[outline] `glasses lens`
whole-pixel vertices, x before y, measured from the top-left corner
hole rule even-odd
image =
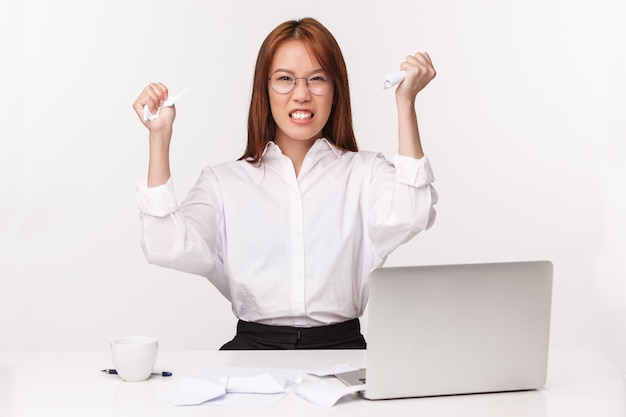
[[[290,92],[294,88],[295,84],[295,79],[293,75],[289,73],[283,72],[277,72],[270,77],[271,86],[278,94],[285,94]]]
[[[323,95],[329,92],[332,86],[332,82],[326,73],[322,72],[320,73],[316,73],[311,76],[307,79],[307,84],[309,89],[313,94],[318,95]]]
[[[269,78],[272,89],[280,94],[286,94],[292,91],[299,79],[306,81],[307,87],[312,94],[319,95],[323,95],[328,93],[332,86],[332,81],[325,72],[315,73],[305,79],[303,78],[296,78],[292,73],[279,71],[275,73]]]

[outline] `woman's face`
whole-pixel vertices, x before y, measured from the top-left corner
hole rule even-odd
[[[322,136],[322,129],[326,124],[331,113],[334,90],[332,83],[317,61],[309,52],[302,41],[294,40],[285,43],[278,48],[271,64],[268,76],[274,79],[275,85],[288,85],[293,79],[297,79],[295,87],[291,91],[281,94],[272,87],[272,80],[268,85],[268,90],[271,113],[276,125],[276,131],[274,141],[278,144],[290,141],[308,141],[312,142]],[[329,90],[322,95],[316,95],[308,89],[310,88],[317,92]]]

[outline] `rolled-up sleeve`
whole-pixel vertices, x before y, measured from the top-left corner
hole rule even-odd
[[[164,217],[175,211],[178,207],[177,201],[172,179],[170,177],[165,184],[155,187],[147,187],[147,180],[141,180],[137,182],[136,202],[138,207],[142,213],[158,217]]]
[[[430,184],[436,180],[427,156],[423,156],[421,159],[417,159],[401,155],[395,155],[393,160],[396,172],[396,176],[395,177],[397,182],[413,186],[417,188]]]
[[[438,200],[438,195],[432,184],[436,179],[427,156],[418,159],[397,155],[393,159],[393,164],[380,156],[375,160],[371,184],[370,199],[370,214],[369,233],[375,253],[376,265],[382,264],[388,255],[400,245],[407,242],[419,233],[430,228],[435,221],[436,213],[434,207]]]

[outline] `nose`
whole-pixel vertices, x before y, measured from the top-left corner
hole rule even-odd
[[[305,78],[295,78],[296,83],[293,92],[293,96],[295,100],[302,101],[308,100],[310,97],[310,92],[308,88],[307,79]],[[298,81],[303,81],[299,84]]]

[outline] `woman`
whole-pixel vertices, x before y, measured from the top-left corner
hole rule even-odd
[[[347,73],[341,50],[332,34],[316,20],[309,18],[282,23],[267,36],[258,53],[249,116],[247,149],[240,159],[205,168],[180,207],[176,202],[169,166],[169,150],[175,113],[174,107],[162,107],[158,118],[143,122],[149,130],[150,148],[148,179],[138,185],[138,199],[143,227],[142,248],[151,263],[207,277],[231,303],[234,314],[238,317],[237,334],[221,349],[295,349],[366,348],[358,318],[363,314],[368,298],[367,276],[372,268],[380,266],[394,249],[434,223],[437,195],[431,184],[434,178],[420,141],[415,110],[415,97],[436,74],[427,53],[411,55],[399,65],[407,77],[395,90],[398,113],[398,153],[393,164],[378,153],[359,151],[353,132]],[[146,104],[154,114],[167,98],[169,90],[161,83],[148,84],[133,106],[141,120]]]

